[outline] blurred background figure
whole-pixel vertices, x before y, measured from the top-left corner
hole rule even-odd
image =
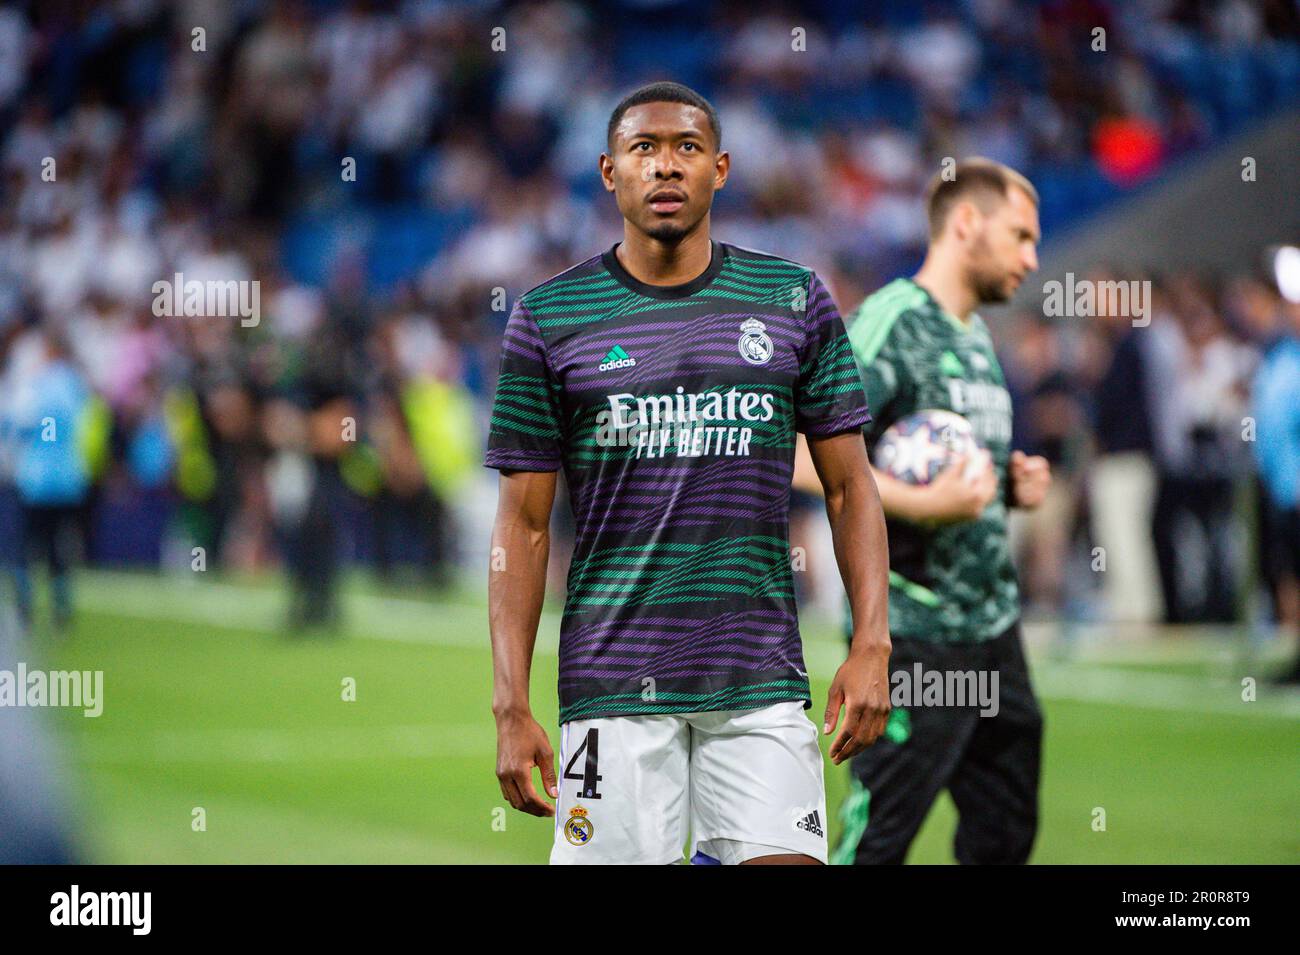
[[[1090,465],[1087,503],[1094,535],[1108,564],[1103,587],[1110,615],[1119,620],[1156,620],[1163,612],[1161,592],[1150,584],[1159,579],[1151,531],[1156,482],[1148,346],[1150,338],[1127,317],[1106,310],[1093,323],[1082,362],[1088,382],[1095,456]],[[1126,280],[1130,277],[1101,267],[1087,277],[1096,282]],[[1159,280],[1153,280],[1152,316],[1160,313],[1165,301]]]
[[[1300,634],[1300,301],[1283,302],[1264,285],[1248,289],[1262,318],[1275,314],[1276,322],[1263,321],[1259,324],[1273,332],[1265,342],[1266,349],[1253,383],[1252,407],[1257,429],[1253,445],[1264,493],[1261,498],[1263,560],[1264,576],[1273,599],[1276,618],[1291,634]],[[1300,651],[1293,666],[1282,677],[1289,683],[1300,683]]]
[[[49,581],[51,624],[56,632],[62,632],[71,620],[73,609],[70,572],[79,553],[78,538],[91,477],[91,455],[95,455],[96,425],[91,419],[97,409],[85,381],[70,360],[66,344],[55,330],[47,329],[33,343],[32,368],[15,384],[10,415],[15,452],[15,484],[21,505],[21,555],[16,574],[17,608],[25,628],[33,624],[35,585],[41,570]]]
[[[1038,509],[1019,516],[1014,551],[1022,575],[1021,586],[1027,614],[1045,615],[1061,610],[1078,617],[1088,616],[1089,593],[1074,584],[1089,575],[1078,573],[1079,554],[1087,545],[1085,514],[1080,487],[1090,447],[1087,425],[1089,411],[1079,370],[1067,365],[1061,353],[1063,342],[1053,326],[1037,316],[1018,314],[1007,340],[1012,343],[1004,369],[1013,404],[1013,446],[1029,455],[1043,455],[1051,465],[1053,480],[1046,499]]]
[[[340,567],[340,526],[347,503],[348,490],[343,470],[349,455],[348,441],[355,441],[357,413],[347,391],[340,366],[324,354],[315,355],[316,367],[309,375],[305,401],[279,400],[264,425],[268,437],[277,449],[268,467],[267,481],[277,534],[281,542],[290,588],[289,627],[294,630],[316,627],[336,628],[340,621],[337,587]]]
[[[1240,555],[1233,513],[1235,480],[1247,471],[1249,450],[1241,438],[1249,381],[1257,355],[1249,345],[1229,336],[1210,293],[1194,275],[1178,275],[1169,288],[1172,312],[1156,315],[1150,328],[1149,391],[1157,481],[1151,531],[1156,550],[1167,623],[1227,623],[1237,618]]]
[[[69,833],[69,808],[66,790],[67,771],[44,719],[46,714],[40,710],[9,705],[0,708],[0,865],[20,864],[53,865],[79,861]],[[25,659],[23,635],[19,619],[10,606],[0,605],[0,671],[17,672],[18,663]]]

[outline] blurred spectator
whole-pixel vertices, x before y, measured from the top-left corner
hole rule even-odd
[[[1150,531],[1156,484],[1150,402],[1148,347],[1151,341],[1144,328],[1134,327],[1129,317],[1104,311],[1090,324],[1083,359],[1085,377],[1091,384],[1092,425],[1097,457],[1090,466],[1088,478],[1088,503],[1092,532],[1107,566],[1102,581],[1107,613],[1116,620],[1156,620],[1163,612],[1159,596],[1143,584],[1157,579],[1158,571]],[[1108,269],[1096,269],[1086,277],[1097,283],[1130,279]],[[1159,282],[1153,282],[1152,311],[1159,315],[1165,301]]]
[[[1151,342],[1148,384],[1157,472],[1157,489],[1152,524],[1167,623],[1230,622],[1237,617],[1238,565],[1232,509],[1235,479],[1245,471],[1242,431],[1248,381],[1253,369],[1254,352],[1230,338],[1206,288],[1192,275],[1177,276],[1171,288],[1173,315],[1157,314],[1148,330]]]
[[[1028,609],[1056,611],[1067,604],[1067,573],[1074,544],[1082,528],[1079,486],[1088,449],[1085,425],[1087,417],[1084,394],[1074,375],[1067,369],[1056,328],[1046,321],[1032,316],[1019,316],[1015,322],[1014,344],[1006,352],[1004,372],[1013,403],[1013,446],[1027,454],[1043,455],[1052,466],[1053,482],[1043,505],[1031,512],[1017,513],[1013,541],[1022,573],[1021,587]]]

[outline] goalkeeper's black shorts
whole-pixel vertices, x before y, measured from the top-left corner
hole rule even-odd
[[[914,682],[916,662],[926,671],[996,671],[998,675],[997,715],[980,716],[980,704],[894,707],[886,734],[852,760],[853,790],[840,811],[841,841],[831,861],[847,864],[902,864],[910,845],[939,793],[947,788],[960,815],[953,846],[956,858],[962,864],[1020,864],[1028,859],[1037,830],[1042,716],[1031,686],[1017,623],[995,639],[977,644],[944,644],[922,640],[894,639],[890,665],[891,675],[904,670]]]

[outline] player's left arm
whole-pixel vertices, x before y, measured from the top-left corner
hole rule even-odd
[[[888,547],[885,522],[878,491],[870,471],[862,434],[857,429],[825,437],[807,436],[807,449],[824,493],[839,571],[849,596],[853,621],[853,636],[848,658],[839,668],[829,690],[823,731],[827,736],[835,730],[842,709],[846,710],[843,727],[830,748],[831,760],[838,765],[869,746],[883,733],[890,710],[888,668],[891,645],[888,628]]]
[[[1009,505],[1027,509],[1034,509],[1042,504],[1049,490],[1052,478],[1049,462],[1042,456],[1031,456],[1017,450],[1012,452],[1009,463],[1008,475],[1009,483]]]

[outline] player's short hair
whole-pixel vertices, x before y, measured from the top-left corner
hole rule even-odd
[[[959,161],[951,171],[942,170],[933,177],[926,190],[926,200],[930,238],[935,238],[941,233],[952,209],[962,200],[972,201],[987,213],[1009,197],[1011,188],[1022,190],[1037,208],[1040,199],[1035,188],[1024,175],[1001,163],[981,157],[971,157]]]
[[[607,147],[612,151],[613,135],[618,124],[628,109],[640,105],[659,102],[680,103],[700,109],[707,117],[715,137],[715,147],[721,149],[721,127],[717,112],[708,100],[692,89],[682,84],[669,81],[660,81],[641,86],[624,97],[613,110],[607,128]]]

